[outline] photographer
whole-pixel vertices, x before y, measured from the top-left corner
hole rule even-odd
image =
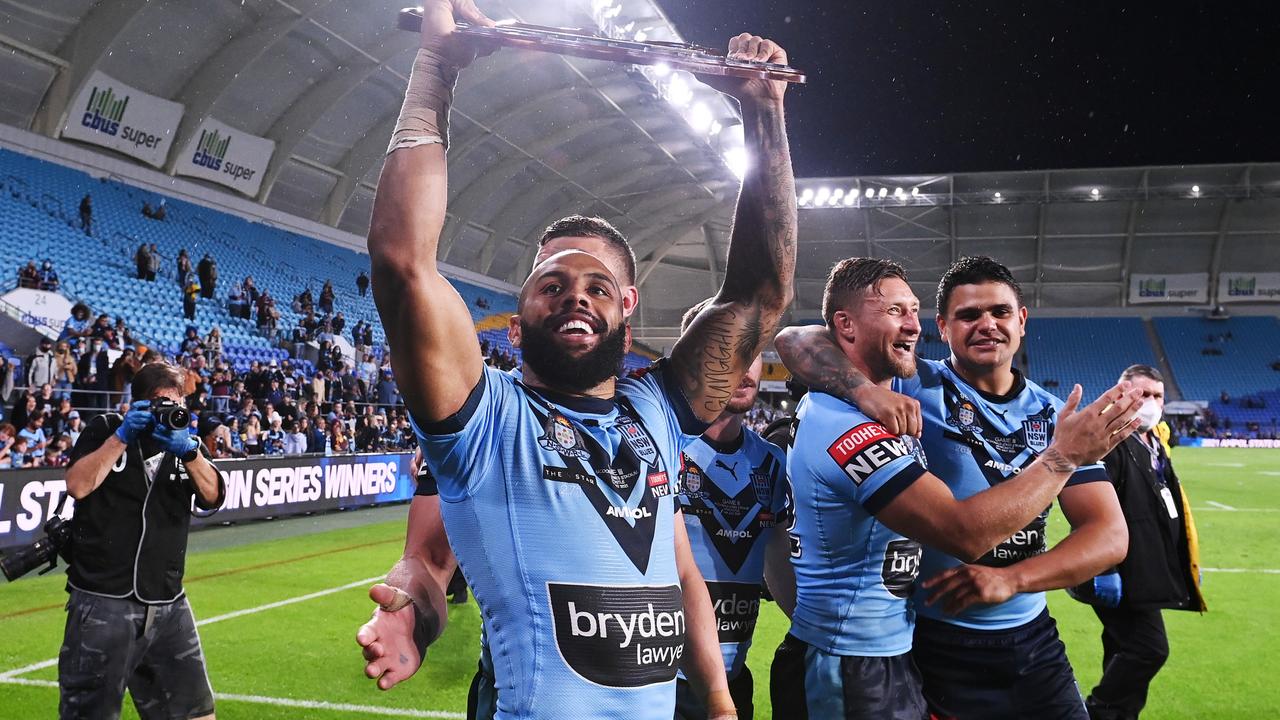
[[[118,718],[126,686],[141,717],[213,718],[214,702],[195,625],[182,585],[191,505],[210,511],[220,505],[225,491],[219,474],[186,427],[190,420],[182,401],[183,376],[177,368],[162,362],[144,366],[132,379],[132,396],[138,400],[123,417],[112,412],[93,418],[74,447],[66,477],[68,494],[76,500],[72,556],[68,569],[68,619],[59,659],[60,717]]]

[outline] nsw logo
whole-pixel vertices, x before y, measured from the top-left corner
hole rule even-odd
[[[121,98],[116,96],[113,87],[101,88],[95,86],[92,91],[81,120],[83,126],[113,137],[119,133],[120,125],[130,99],[127,95]]]
[[[656,464],[657,458],[657,449],[647,430],[638,422],[628,415],[620,415],[617,420],[617,428],[621,433],[624,440],[638,458],[652,465]]]
[[[577,431],[567,418],[557,413],[550,413],[544,426],[544,435],[538,439],[539,445],[544,449],[551,452],[556,452],[565,457],[583,459],[589,456]]]
[[[674,679],[683,654],[686,625],[680,588],[676,586],[602,586],[553,583],[547,584],[556,643],[560,656],[573,672],[588,682],[607,687],[633,688],[668,682]]]

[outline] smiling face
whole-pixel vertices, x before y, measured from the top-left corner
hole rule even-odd
[[[623,304],[623,316],[628,319],[637,307],[639,295],[638,290],[633,284],[634,278],[628,276],[627,270],[628,265],[620,250],[603,238],[595,236],[565,236],[547,240],[540,248],[534,260],[535,267],[541,264],[554,255],[570,250],[578,250],[594,256],[605,266],[621,286],[620,292]]]
[[[906,378],[914,376],[916,371],[916,343],[920,334],[919,313],[919,301],[907,283],[898,277],[885,277],[853,298],[850,307],[836,311],[833,316],[833,325],[842,338],[852,343],[851,359],[864,371],[872,382],[882,384],[896,377]]]
[[[522,350],[525,364],[540,378],[555,388],[574,393],[592,388],[618,374],[627,343],[623,306],[623,291],[606,265],[596,257],[581,251],[571,250],[553,255],[535,268],[521,290],[518,315],[512,317],[509,334],[512,344]]]
[[[1001,282],[982,282],[984,283],[957,285],[952,289],[946,313],[938,316],[937,323],[942,338],[949,346],[954,358],[963,367],[979,373],[1010,367],[1025,333],[1027,309],[1019,304],[1017,295],[1011,287]]]

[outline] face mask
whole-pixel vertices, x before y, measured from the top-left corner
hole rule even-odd
[[[1159,423],[1162,415],[1162,409],[1159,403],[1153,399],[1147,399],[1136,415],[1140,422],[1139,429],[1142,433],[1149,430]]]

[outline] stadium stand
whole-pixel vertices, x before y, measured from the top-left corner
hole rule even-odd
[[[1023,348],[1026,352],[1029,377],[1063,399],[1069,394],[1074,383],[1081,383],[1086,403],[1114,385],[1122,369],[1136,362],[1156,366],[1156,355],[1148,341],[1142,319],[1137,318],[1034,318],[1029,319]]]
[[[1215,319],[1167,317],[1155,318],[1154,322],[1184,398],[1188,400],[1218,400],[1224,391],[1230,397],[1241,397],[1280,385],[1280,374],[1270,368],[1280,350],[1280,320],[1274,317],[1257,316]]]

